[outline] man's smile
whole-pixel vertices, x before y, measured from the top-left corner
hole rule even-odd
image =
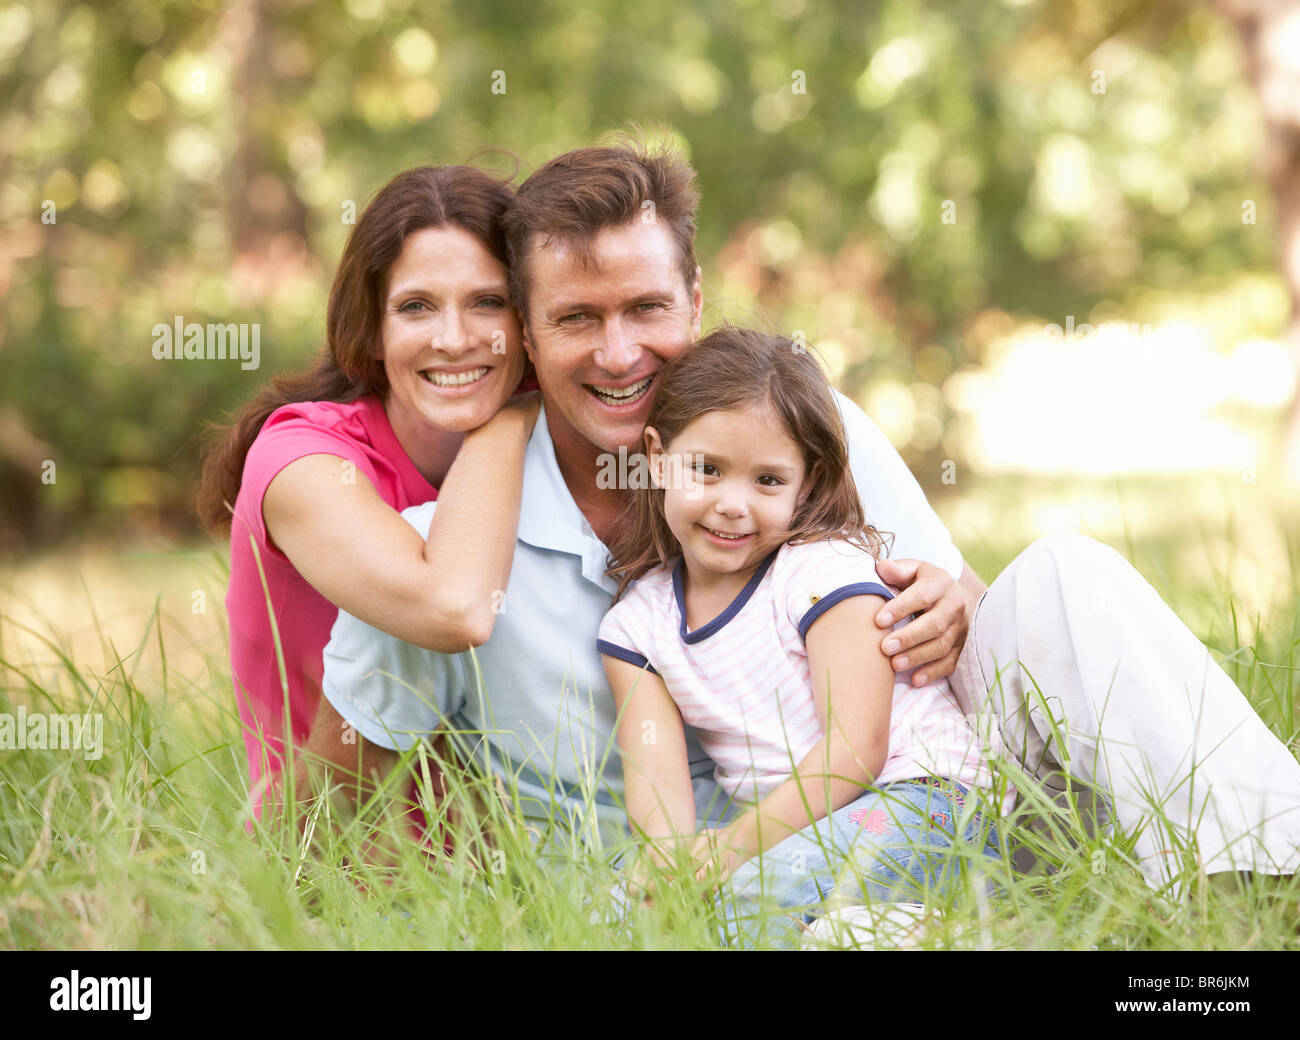
[[[621,387],[607,385],[583,384],[586,389],[603,404],[609,407],[622,409],[634,406],[646,396],[654,377],[653,374],[634,383]]]

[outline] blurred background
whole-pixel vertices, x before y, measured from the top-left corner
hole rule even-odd
[[[1293,3],[982,0],[824,4],[805,0],[627,3],[526,0],[416,3],[411,0],[213,0],[199,3],[48,0],[0,6],[0,553],[8,594],[35,619],[86,623],[88,592],[213,620],[194,640],[217,652],[224,548],[197,530],[191,504],[203,434],[274,374],[302,368],[322,346],[327,288],[355,211],[395,172],[414,164],[476,160],[521,177],[545,159],[633,122],[667,130],[696,166],[703,188],[699,246],[710,316],[801,333],[906,458],[970,561],[987,581],[1028,541],[1050,530],[1081,530],[1121,548],[1184,613],[1204,603],[1197,634],[1233,643],[1250,614],[1295,614],[1294,487],[1300,475],[1296,400],[1300,281],[1300,6]],[[155,360],[152,328],[183,321],[260,324],[260,363]],[[1247,607],[1226,619],[1225,595]]]

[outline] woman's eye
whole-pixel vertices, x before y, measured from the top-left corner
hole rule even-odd
[[[399,308],[399,312],[413,312],[417,310],[426,308],[422,300],[412,300],[402,304]]]
[[[486,307],[490,309],[501,309],[506,306],[506,302],[503,298],[495,296],[482,298],[479,302],[480,306]]]

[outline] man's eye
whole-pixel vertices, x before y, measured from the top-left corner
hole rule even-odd
[[[650,311],[662,309],[664,305],[659,302],[647,302],[637,305],[637,309],[639,312],[646,313]]]
[[[564,324],[573,324],[586,319],[589,315],[585,312],[575,312],[573,313],[564,315],[559,319],[559,323]]]

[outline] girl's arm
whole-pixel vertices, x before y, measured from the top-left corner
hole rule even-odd
[[[283,468],[269,484],[263,500],[263,513],[270,537],[304,578],[330,602],[361,620],[407,642],[443,653],[458,653],[487,641],[508,580],[515,544],[522,491],[523,459],[539,406],[536,396],[508,402],[490,421],[468,433],[444,480],[427,542],[386,502],[364,475],[348,483],[340,478],[340,457],[326,454],[308,455]]]
[[[890,718],[894,678],[891,666],[875,638],[873,620],[884,601],[883,597],[859,594],[832,606],[808,628],[806,639],[814,695],[825,735],[797,765],[793,775],[715,836],[722,859],[715,866],[723,880],[737,866],[852,801],[880,772],[888,755]],[[697,845],[697,856],[705,851]]]
[[[671,851],[680,839],[694,834],[696,824],[694,798],[682,719],[661,678],[645,669],[603,654],[604,667],[619,713],[617,737],[624,773],[625,803],[633,835],[650,840],[655,854],[664,865],[672,861]]]

